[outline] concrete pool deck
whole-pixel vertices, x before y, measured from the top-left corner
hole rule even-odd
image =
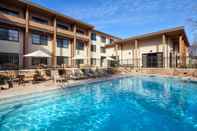
[[[54,90],[64,88],[68,88],[74,86],[91,83],[102,81],[110,80],[118,78],[133,76],[149,76],[168,77],[179,78],[185,80],[193,81],[197,82],[197,78],[187,77],[174,76],[164,75],[152,74],[132,73],[129,73],[125,74],[113,75],[109,77],[95,78],[93,78],[81,80],[69,80],[68,82],[62,83],[56,83],[51,80],[49,81],[44,82],[37,84],[26,84],[22,86],[20,86],[14,85],[14,88],[11,88],[7,90],[1,90],[0,93],[0,102],[6,99],[18,96],[28,95],[29,94],[40,93],[42,92]]]
[[[28,83],[23,85],[23,86],[14,85],[14,88],[12,88],[5,90],[1,90],[0,93],[0,102],[5,99],[14,97],[19,96],[21,96],[35,93],[39,93],[41,92],[53,90],[63,88],[68,88],[70,87],[79,85],[84,84],[92,83],[102,81],[114,79],[123,77],[130,76],[130,74],[126,75],[125,74],[121,75],[115,75],[108,77],[97,78],[93,78],[81,80],[69,80],[68,82],[62,83],[56,83],[52,81],[52,80],[36,84],[32,84]]]

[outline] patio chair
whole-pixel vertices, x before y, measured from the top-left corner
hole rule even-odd
[[[53,77],[55,82],[61,82],[59,83],[66,82],[67,82],[67,79],[63,78],[65,77],[60,76],[58,71],[55,71],[54,76]]]
[[[85,77],[85,76],[81,70],[73,70],[73,72],[70,77],[71,79],[78,80],[86,78]]]

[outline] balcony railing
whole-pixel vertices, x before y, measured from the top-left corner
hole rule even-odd
[[[81,34],[77,33],[76,36],[77,34],[77,39],[86,40],[84,41],[89,41],[90,37],[84,34]]]
[[[15,16],[5,14],[5,13],[0,12],[0,19],[5,21],[5,22],[20,26],[23,26],[24,28],[25,24],[25,19]]]
[[[51,33],[53,32],[53,26],[39,23],[35,22],[31,20],[30,19],[29,24],[30,28],[35,29],[40,29],[42,31],[52,32]]]
[[[74,32],[67,30],[59,28],[57,28],[57,33],[64,35],[65,35],[70,38],[74,38]]]

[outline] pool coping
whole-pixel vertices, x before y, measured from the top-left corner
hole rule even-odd
[[[41,93],[47,91],[47,92],[50,91],[61,89],[73,87],[81,85],[89,84],[98,82],[107,81],[114,79],[122,78],[131,76],[133,75],[113,75],[109,77],[97,78],[89,79],[77,81],[75,81],[72,83],[67,82],[60,84],[57,85],[53,84],[52,84],[49,86],[36,87],[36,85],[32,86],[32,90],[22,92],[13,93],[10,91],[11,92],[4,95],[1,95],[1,92],[0,95],[0,103],[5,100],[14,98],[18,96],[19,97],[30,95],[32,95],[36,93]],[[36,88],[40,88],[40,91],[39,89],[37,90],[33,90],[34,89],[38,89]],[[19,88],[18,88],[19,90],[21,89]]]
[[[0,103],[5,100],[14,98],[18,96],[19,97],[21,97],[35,94],[36,93],[41,93],[46,91],[46,92],[55,90],[67,88],[74,87],[76,86],[89,84],[94,83],[105,81],[107,81],[115,79],[128,77],[135,76],[146,76],[150,77],[151,76],[160,77],[167,78],[165,77],[176,78],[182,80],[190,81],[192,82],[196,82],[197,84],[197,79],[196,79],[189,77],[176,76],[166,75],[153,74],[131,73],[133,74],[129,73],[127,74],[123,74],[113,75],[109,77],[95,78],[78,81],[74,81],[73,83],[66,82],[68,83],[63,83],[58,85],[52,84],[49,86],[36,87],[36,85],[33,87],[32,85],[32,90],[29,90],[28,92],[14,93],[8,93],[5,95],[1,95],[1,92],[0,95]],[[38,88],[38,90],[33,90],[33,89],[37,88],[36,89]]]

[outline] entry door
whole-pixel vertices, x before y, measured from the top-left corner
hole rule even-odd
[[[152,68],[164,67],[163,66],[163,53],[149,53],[147,54],[143,54],[142,57],[142,61],[143,67]]]

